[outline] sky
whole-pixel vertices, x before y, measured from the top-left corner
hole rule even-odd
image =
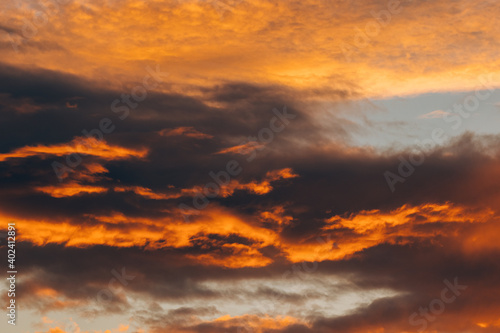
[[[0,264],[4,281],[0,286],[3,313],[0,332],[27,333],[429,333],[500,333],[499,245],[500,159],[500,82],[499,1],[454,0],[299,0],[4,0],[0,5]],[[11,289],[8,255],[15,249],[15,297]],[[15,303],[15,326],[9,316],[12,299]],[[15,244],[7,239],[15,230]]]

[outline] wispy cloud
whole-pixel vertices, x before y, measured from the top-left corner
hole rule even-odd
[[[453,113],[441,110],[436,110],[419,116],[418,118],[421,119],[434,119],[443,118],[448,115],[450,115]]]

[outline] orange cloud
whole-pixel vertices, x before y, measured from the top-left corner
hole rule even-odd
[[[288,179],[298,177],[291,168],[286,168],[272,171],[266,173],[263,181],[252,181],[248,183],[242,183],[237,180],[230,180],[229,184],[220,186],[219,195],[223,197],[228,197],[234,194],[235,190],[245,190],[255,194],[261,195],[266,194],[273,190],[271,183],[283,179]],[[175,189],[171,188],[169,193],[158,193],[148,188],[137,186],[116,186],[113,191],[120,192],[133,192],[139,195],[150,199],[159,200],[166,200],[189,196],[194,196],[199,193],[203,193],[204,189],[202,186],[195,186],[191,188],[181,189]]]
[[[156,193],[151,190],[151,189],[143,187],[137,186],[116,186],[118,187],[114,187],[114,191],[117,192],[124,192],[128,191],[136,193],[136,194],[150,199],[161,200],[165,200],[169,199],[178,198],[182,195],[180,194],[168,194]]]
[[[266,173],[266,175],[262,181],[254,181],[247,183],[241,183],[237,180],[233,180],[227,185],[221,187],[221,196],[226,197],[233,195],[236,190],[246,190],[252,193],[260,195],[266,194],[273,190],[273,188],[270,183],[282,179],[286,179],[298,177],[298,175],[293,173],[293,169],[289,168],[284,169],[271,171]]]
[[[85,164],[85,168],[87,169],[89,173],[94,174],[106,173],[109,171],[105,167],[100,164],[96,163],[87,163],[89,164]]]
[[[106,216],[87,215],[84,219],[64,220],[45,219],[41,218],[31,220],[15,219],[19,235],[19,241],[27,241],[39,246],[51,243],[63,244],[68,247],[85,247],[97,245],[104,245],[120,247],[146,246],[150,249],[166,247],[179,248],[193,246],[193,241],[200,240],[205,241],[209,239],[205,235],[214,234],[224,236],[237,235],[254,241],[253,245],[245,245],[234,243],[226,243],[216,244],[221,251],[208,254],[192,255],[187,257],[200,263],[218,265],[230,267],[255,267],[268,265],[272,261],[264,256],[257,249],[276,243],[279,235],[272,231],[257,225],[257,221],[247,220],[233,213],[217,208],[204,210],[204,215],[187,225],[180,215],[161,218],[136,218],[128,217],[120,213],[116,213]],[[4,217],[0,220],[11,221],[12,217]]]
[[[259,252],[259,248],[255,248],[251,246],[240,244],[225,244],[221,247],[228,252],[223,254],[211,253],[196,255],[187,255],[186,257],[194,260],[203,265],[212,265],[230,268],[253,267],[264,267],[272,263],[273,260],[264,256]]]
[[[211,135],[205,134],[196,130],[195,128],[191,127],[178,127],[180,128],[170,129],[164,129],[159,132],[160,135],[165,136],[184,136],[192,138],[201,139],[206,139],[213,138],[213,136]]]
[[[48,194],[53,197],[58,198],[74,196],[83,194],[102,193],[107,191],[108,189],[104,187],[97,186],[81,185],[75,181],[70,183],[64,183],[58,186],[45,186],[35,187],[35,190]]]
[[[265,144],[256,142],[255,141],[251,141],[246,143],[231,147],[225,148],[217,152],[216,154],[237,154],[246,155],[252,153],[255,149],[259,149],[264,146],[265,146]]]
[[[457,225],[473,224],[478,226],[460,239],[460,245],[466,253],[499,248],[494,235],[498,234],[498,228],[493,222],[496,217],[492,210],[481,210],[473,211],[468,208],[446,204],[428,204],[419,206],[403,206],[393,211],[385,212],[377,210],[363,211],[347,216],[334,216],[329,218],[318,239],[300,243],[289,241],[281,236],[279,229],[264,227],[263,222],[269,221],[283,225],[291,221],[294,216],[286,215],[280,206],[271,211],[260,212],[257,217],[242,216],[228,210],[210,206],[203,210],[191,223],[185,223],[180,212],[170,211],[168,215],[162,218],[132,217],[116,212],[106,216],[89,215],[71,220],[38,219],[34,220],[26,220],[10,217],[4,217],[0,219],[6,221],[16,220],[20,241],[28,241],[40,246],[50,243],[58,243],[70,247],[87,247],[97,245],[104,245],[120,247],[145,246],[149,249],[166,248],[184,248],[200,244],[211,251],[198,254],[190,254],[185,257],[199,263],[228,267],[261,267],[272,263],[273,259],[263,255],[260,250],[271,245],[279,249],[293,262],[335,260],[343,259],[365,249],[384,243],[407,243],[416,238],[433,239],[438,235],[448,236],[458,230]],[[250,240],[251,244],[243,244],[229,240],[234,235]],[[220,238],[213,239],[208,236],[217,234]]]
[[[493,321],[477,323],[477,327],[478,326],[482,328],[484,328],[493,327],[500,328],[500,319],[496,320],[496,319],[491,320]]]
[[[58,327],[54,327],[56,328],[50,328],[48,332],[49,333],[65,333],[67,332],[62,329]]]
[[[238,327],[247,328],[242,330],[243,331],[261,333],[271,330],[279,330],[291,325],[300,324],[308,326],[305,322],[290,316],[282,316],[272,317],[267,315],[263,316],[252,315],[234,316],[226,315],[215,319],[212,322],[223,328]]]
[[[64,310],[71,307],[76,307],[81,306],[85,304],[85,302],[80,300],[75,300],[69,299],[63,294],[54,289],[42,286],[35,284],[29,284],[29,293],[27,293],[25,297],[30,301],[28,307],[34,306],[42,308],[46,311],[53,310]],[[42,318],[43,323],[53,323],[54,321],[46,317]]]
[[[161,193],[155,192],[151,189],[139,186],[118,186],[114,187],[114,192],[133,192],[138,195],[142,196],[149,199],[160,200],[165,200],[174,199],[187,196],[193,196],[200,191],[200,187],[195,187],[191,189],[179,189],[170,188],[170,193]]]
[[[480,73],[493,73],[499,77],[500,60],[490,42],[497,37],[496,18],[500,12],[500,5],[493,0],[472,7],[469,0],[421,2],[414,1],[402,2],[388,23],[381,23],[373,16],[387,9],[387,1],[357,2],[355,6],[349,2],[327,2],[315,0],[276,3],[260,0],[240,1],[221,18],[218,0],[209,2],[196,0],[176,1],[170,0],[147,2],[130,0],[104,5],[96,0],[82,2],[70,2],[64,5],[65,12],[72,12],[71,16],[59,14],[52,15],[46,25],[37,27],[36,36],[23,36],[25,20],[34,21],[36,9],[27,7],[21,12],[7,6],[0,16],[3,22],[9,22],[9,29],[20,34],[3,32],[0,38],[6,44],[3,61],[13,65],[30,66],[35,56],[39,68],[58,70],[97,80],[107,86],[125,82],[139,82],[145,74],[144,63],[158,63],[169,72],[173,84],[163,88],[191,94],[202,94],[198,88],[229,81],[249,82],[268,85],[286,85],[296,91],[311,92],[324,91],[321,97],[325,99],[339,98],[330,92],[346,91],[344,97],[403,95],[434,91],[475,89]],[[37,47],[41,45],[65,45],[65,53],[54,47]],[[132,18],[135,23],[132,32],[129,23]],[[16,53],[15,48],[28,51]],[[458,57],[456,45],[461,46]],[[248,22],[249,12],[254,19]]]
[[[448,230],[444,228],[421,228],[420,226],[435,224],[460,223],[484,223],[495,219],[495,212],[489,209],[475,211],[462,207],[449,204],[427,204],[413,207],[405,205],[393,211],[383,213],[379,210],[363,211],[345,217],[335,216],[328,219],[324,231],[323,237],[316,243],[299,245],[285,249],[292,261],[311,261],[334,260],[342,259],[364,249],[372,247],[382,243],[408,242],[410,238],[432,238],[439,234],[447,235]],[[478,230],[484,229],[483,225]]]
[[[88,155],[96,156],[106,160],[123,159],[134,157],[139,158],[143,158],[147,155],[148,151],[147,149],[136,150],[118,146],[109,145],[104,141],[100,141],[93,138],[77,137],[68,143],[47,146],[43,145],[21,147],[16,149],[9,153],[0,154],[0,162],[13,158],[24,158],[34,156],[39,156],[43,158],[51,155],[54,156],[62,156],[69,155],[74,153]]]
[[[237,316],[226,315],[210,320],[202,320],[196,317],[191,319],[191,326],[200,326],[213,327],[209,332],[229,331],[261,333],[272,331],[280,331],[291,325],[298,325],[311,326],[307,322],[291,316],[278,316],[274,317],[269,315],[245,315]],[[182,333],[190,333],[201,332],[189,327],[181,327],[173,326],[168,328],[160,327],[153,327],[151,330],[152,333],[162,333],[167,332]]]
[[[38,296],[49,297],[56,297],[60,294],[57,291],[51,288],[42,288],[34,290],[36,291],[33,293]]]
[[[293,217],[289,215],[285,215],[285,211],[283,206],[276,206],[273,210],[269,211],[265,211],[260,213],[262,220],[266,221],[270,221],[280,226],[284,226],[289,224],[293,221]]]
[[[73,332],[82,333],[110,333],[127,332],[129,329],[130,325],[118,324],[120,325],[116,328],[103,330],[94,330],[90,331],[86,330],[82,330],[77,323],[70,318],[69,321],[72,327],[68,331],[67,328],[63,329],[58,326],[57,327],[49,328],[49,330],[45,332],[48,333],[69,333]],[[46,322],[49,323],[53,323],[53,321],[49,321],[51,322]],[[139,330],[140,333],[143,330]],[[39,333],[43,333],[41,332],[36,332]],[[44,323],[46,323],[45,320]]]
[[[128,331],[129,327],[129,325],[120,324],[120,326],[115,330],[119,332],[124,332]]]

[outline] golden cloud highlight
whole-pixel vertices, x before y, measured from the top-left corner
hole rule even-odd
[[[109,145],[104,141],[100,141],[93,138],[77,137],[70,142],[66,143],[47,146],[45,145],[27,146],[18,148],[9,153],[0,154],[0,162],[13,158],[25,158],[33,156],[38,156],[44,158],[48,156],[63,156],[76,153],[79,154],[95,156],[106,160],[125,159],[133,157],[138,158],[144,158],[148,152],[146,148],[137,150],[113,145]]]
[[[291,262],[335,260],[341,260],[368,248],[384,243],[408,243],[415,239],[428,239],[433,240],[439,235],[450,237],[450,233],[457,233],[459,225],[476,225],[477,227],[463,236],[460,241],[461,246],[465,252],[497,249],[498,245],[493,235],[497,235],[498,227],[491,221],[497,221],[494,212],[490,210],[481,210],[475,211],[468,208],[449,204],[426,204],[419,206],[403,206],[393,211],[385,212],[377,210],[363,211],[347,216],[334,216],[328,219],[320,235],[321,242],[315,240],[304,243],[291,242],[280,234],[281,228],[266,227],[267,221],[283,226],[292,221],[293,217],[285,214],[282,207],[277,207],[273,210],[260,212],[255,217],[238,215],[231,211],[213,206],[208,207],[190,223],[185,223],[180,212],[169,211],[168,216],[160,218],[132,217],[116,212],[106,216],[89,215],[71,220],[48,220],[43,218],[26,220],[5,216],[0,219],[6,222],[16,220],[19,233],[19,241],[27,241],[39,246],[51,243],[63,244],[68,247],[87,247],[97,245],[120,247],[140,246],[150,250],[162,248],[174,248],[178,249],[201,246],[202,252],[196,254],[190,253],[184,257],[201,264],[229,267],[263,267],[273,262],[273,258],[263,255],[260,250],[269,246],[280,249]],[[234,241],[235,235],[250,242]]]
[[[43,186],[35,187],[34,189],[40,192],[46,193],[53,197],[58,198],[75,196],[85,194],[103,193],[107,191],[107,188],[98,186],[82,185],[76,182],[69,183],[65,183],[58,186]]]
[[[22,34],[25,20],[34,21],[36,9],[27,7],[21,12],[7,6],[0,16],[14,33],[3,32],[0,36],[5,45],[3,61],[12,65],[31,67],[33,57],[37,59],[36,67],[66,72],[98,81],[106,86],[143,80],[145,63],[158,63],[169,72],[172,83],[162,89],[202,95],[205,87],[230,81],[247,82],[265,85],[284,85],[308,98],[331,99],[405,95],[446,90],[459,91],[474,90],[479,84],[477,79],[480,74],[491,73],[500,76],[498,59],[495,47],[490,46],[500,31],[494,20],[500,12],[500,5],[495,0],[472,6],[468,0],[429,2],[400,2],[387,23],[377,14],[387,10],[387,1],[358,2],[355,7],[349,2],[328,2],[315,0],[275,3],[259,0],[240,1],[222,19],[218,8],[219,1],[209,2],[194,0],[178,1],[170,0],[145,2],[136,0],[103,3],[94,0],[83,3],[71,2],[64,5],[65,12],[72,12],[71,16],[55,13],[45,25],[39,27],[32,39]],[[30,52],[15,52],[16,47]],[[65,53],[55,46],[64,45]],[[129,28],[133,20],[134,30]],[[38,45],[54,45],[43,48]],[[464,46],[457,51],[456,45]]]
[[[383,212],[379,210],[363,211],[346,216],[334,216],[326,220],[327,225],[323,229],[322,237],[329,239],[318,243],[302,244],[286,249],[292,261],[311,261],[334,260],[342,259],[368,248],[384,243],[409,243],[411,238],[433,238],[437,235],[446,235],[450,230],[444,227],[448,224],[483,223],[495,220],[495,214],[493,210],[487,209],[476,211],[469,208],[454,205],[449,204],[427,204],[419,206],[413,206],[405,205],[393,211]],[[478,230],[485,228],[484,224]],[[436,226],[433,228],[425,226]]]

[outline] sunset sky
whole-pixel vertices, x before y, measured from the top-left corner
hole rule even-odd
[[[7,223],[16,224],[16,326],[7,323],[8,281],[0,284],[3,310],[0,333],[400,333],[419,332],[500,333],[500,89],[500,2],[495,0],[274,0],[3,0],[0,5],[0,245],[2,276],[7,277]]]

